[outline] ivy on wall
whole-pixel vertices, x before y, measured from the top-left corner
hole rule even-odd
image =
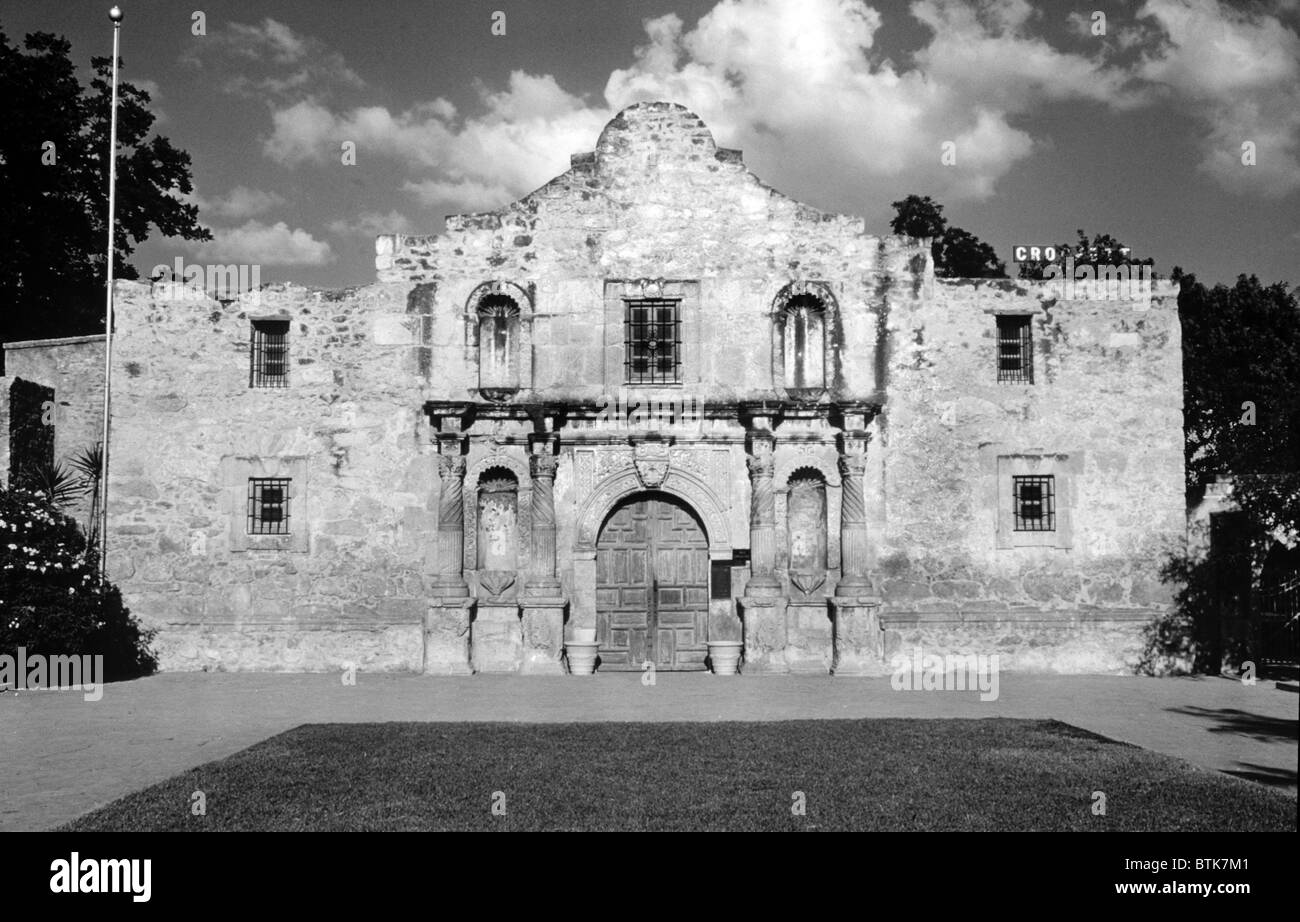
[[[10,389],[10,445],[9,464],[11,488],[33,486],[33,472],[51,467],[54,463],[54,428],[52,416],[54,389],[16,377]]]

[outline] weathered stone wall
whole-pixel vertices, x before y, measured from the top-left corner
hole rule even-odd
[[[868,398],[879,389],[875,350],[888,276],[908,290],[926,273],[926,247],[907,238],[869,236],[861,218],[819,212],[772,190],[746,169],[738,152],[717,148],[705,124],[676,105],[648,104],[628,109],[607,126],[594,153],[575,155],[571,169],[534,193],[496,212],[448,217],[446,234],[435,237],[390,236],[378,238],[376,263],[381,281],[433,284],[431,338],[439,353],[436,394],[450,400],[477,397],[475,354],[465,348],[465,308],[473,290],[487,280],[503,280],[533,293],[531,328],[533,396],[540,399],[599,399],[621,386],[622,291],[609,302],[606,283],[611,280],[687,280],[698,283],[698,296],[683,301],[684,390],[719,400],[772,396],[773,301],[784,286],[795,280],[824,280],[840,303],[833,341],[843,358],[838,394]]]
[[[379,237],[376,286],[333,293],[287,287],[223,304],[165,285],[119,287],[109,567],[135,612],[159,627],[163,668],[406,669],[519,669],[533,627],[512,620],[533,562],[531,442],[559,443],[553,490],[557,576],[572,627],[594,627],[594,545],[604,509],[645,485],[633,428],[589,411],[621,399],[695,401],[724,411],[670,431],[662,489],[686,499],[705,525],[711,560],[731,566],[733,600],[710,600],[710,623],[730,639],[741,639],[734,598],[747,594],[751,491],[742,400],[774,407],[775,571],[792,603],[789,624],[778,632],[803,668],[824,672],[831,663],[830,601],[842,567],[840,433],[824,411],[827,400],[855,405],[873,420],[865,481],[871,570],[884,607],[860,619],[885,655],[917,643],[930,652],[1000,653],[1007,668],[1110,672],[1132,667],[1139,630],[1170,598],[1156,577],[1160,558],[1183,541],[1180,345],[1172,290],[1160,291],[1147,311],[1119,301],[1053,301],[1041,287],[936,281],[926,241],[867,235],[860,219],[814,211],[766,187],[682,108],[654,103],[625,110],[563,176],[499,212],[451,217],[441,237]],[[829,294],[824,408],[795,407],[779,373],[773,311],[792,284]],[[682,385],[624,389],[622,298],[658,294],[682,299]],[[516,403],[528,403],[532,416],[480,390],[474,307],[485,292],[499,289],[519,306]],[[1058,476],[1063,526],[1050,544],[1021,544],[1003,528],[1011,472],[1031,464]],[[795,576],[788,518],[790,479],[802,470],[825,480],[825,581]],[[504,476],[517,482],[515,577],[479,560],[477,482]],[[269,541],[245,534],[247,478],[292,475],[291,537]],[[289,387],[249,388],[250,323],[266,317],[290,321]],[[1033,385],[997,383],[996,312],[1032,316],[1036,375]],[[441,485],[435,439],[449,476],[465,476],[462,543],[437,532]],[[478,407],[464,432],[456,410],[435,411],[458,400]],[[479,598],[479,621],[470,623],[456,592]]]
[[[367,669],[420,669],[421,624],[428,597],[423,582],[425,555],[431,543],[433,465],[421,447],[427,444],[416,353],[405,320],[406,290],[392,284],[333,293],[287,288],[223,304],[170,287],[122,283],[118,291],[119,332],[115,342],[114,429],[109,514],[110,576],[121,585],[128,605],[148,622],[160,628],[161,666],[166,669],[331,669],[351,662]],[[244,537],[248,476],[292,475],[296,485],[289,515],[293,547]],[[250,322],[255,318],[289,319],[290,383],[286,388],[249,388]]]
[[[6,381],[22,378],[54,389],[55,461],[67,466],[70,458],[96,446],[102,439],[104,339],[102,335],[85,336],[5,344]],[[84,523],[89,513],[90,497],[81,497],[67,506],[68,513]],[[0,458],[0,471],[8,475],[8,458]],[[3,452],[8,452],[6,424]],[[7,400],[8,384],[4,386]],[[7,412],[0,417],[7,420]]]
[[[877,574],[887,620],[900,632],[889,643],[921,641],[958,652],[1001,653],[1006,666],[1066,671],[1120,671],[1135,665],[1141,626],[1170,603],[1173,588],[1158,581],[1160,563],[1185,543],[1180,329],[1173,286],[1159,286],[1150,302],[1055,300],[1043,286],[1009,282],[938,281],[918,299],[899,299],[889,317],[888,405],[878,424],[870,487]],[[1057,474],[1058,509],[1069,513],[1069,546],[998,547],[998,514],[1007,508],[1009,472],[996,459],[1019,454],[1049,458],[1040,471]],[[1032,384],[997,382],[996,313],[1022,312],[1031,316],[1035,376]],[[1051,633],[1064,630],[1063,648],[1052,651]]]

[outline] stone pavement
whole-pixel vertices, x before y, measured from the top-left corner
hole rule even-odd
[[[1252,687],[1219,677],[1158,679],[1134,677],[1002,674],[997,701],[980,702],[978,692],[894,691],[888,678],[770,677],[716,677],[706,673],[659,674],[651,687],[637,673],[580,677],[479,676],[452,678],[358,674],[356,686],[343,686],[340,674],[184,674],[165,675],[105,686],[100,702],[84,702],[82,693],[44,691],[0,694],[0,830],[50,829],[121,796],[208,761],[223,758],[268,737],[304,723],[408,721],[681,721],[981,717],[1053,718],[1116,739],[1295,792],[1300,696],[1263,681]]]

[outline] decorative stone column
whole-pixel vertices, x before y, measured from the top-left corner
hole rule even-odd
[[[436,568],[433,586],[433,596],[440,598],[461,598],[469,596],[469,589],[463,573],[464,537],[464,521],[463,490],[466,461],[457,442],[440,441],[438,461],[440,488],[438,512]]]
[[[436,550],[430,607],[425,621],[424,670],[426,674],[468,674],[472,672],[470,664],[470,624],[474,602],[463,574],[464,527],[463,482],[466,467],[459,424],[457,420],[436,437],[440,483]]]
[[[781,595],[781,584],[775,573],[776,541],[775,529],[774,462],[774,438],[770,432],[755,432],[751,438],[751,451],[747,460],[751,483],[751,509],[750,522],[751,544],[751,572],[746,592],[753,597]]]
[[[878,623],[881,600],[874,595],[868,572],[868,541],[863,482],[866,466],[866,452],[869,435],[865,430],[865,413],[858,409],[846,409],[839,464],[841,476],[841,574],[832,603],[835,615],[832,674],[838,676],[884,674],[883,634]]]
[[[554,500],[554,484],[558,463],[552,439],[547,437],[534,443],[529,461],[532,486],[530,566],[521,601],[523,608],[524,659],[521,669],[522,673],[561,675],[564,671],[561,660],[564,640],[563,629],[566,601],[563,596],[561,584],[556,575],[556,520]]]
[[[789,671],[786,659],[787,636],[786,605],[781,583],[775,574],[776,540],[775,530],[774,461],[774,437],[766,425],[767,419],[758,418],[756,430],[751,434],[751,450],[748,459],[751,486],[750,535],[751,539],[750,558],[751,573],[746,588],[746,595],[739,600],[743,624],[744,646],[744,673],[761,675],[782,674]]]
[[[867,549],[867,528],[863,487],[863,478],[866,468],[865,440],[861,440],[862,447],[840,454],[839,467],[841,475],[841,578],[837,586],[837,595],[855,595],[870,594],[872,588],[868,576]]]

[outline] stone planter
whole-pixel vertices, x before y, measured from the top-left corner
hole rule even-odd
[[[565,649],[571,675],[592,675],[595,670],[595,663],[597,655],[598,642],[594,640],[588,641],[573,640],[566,643]]]
[[[737,675],[739,661],[743,646],[743,641],[708,641],[708,649],[714,675]]]

